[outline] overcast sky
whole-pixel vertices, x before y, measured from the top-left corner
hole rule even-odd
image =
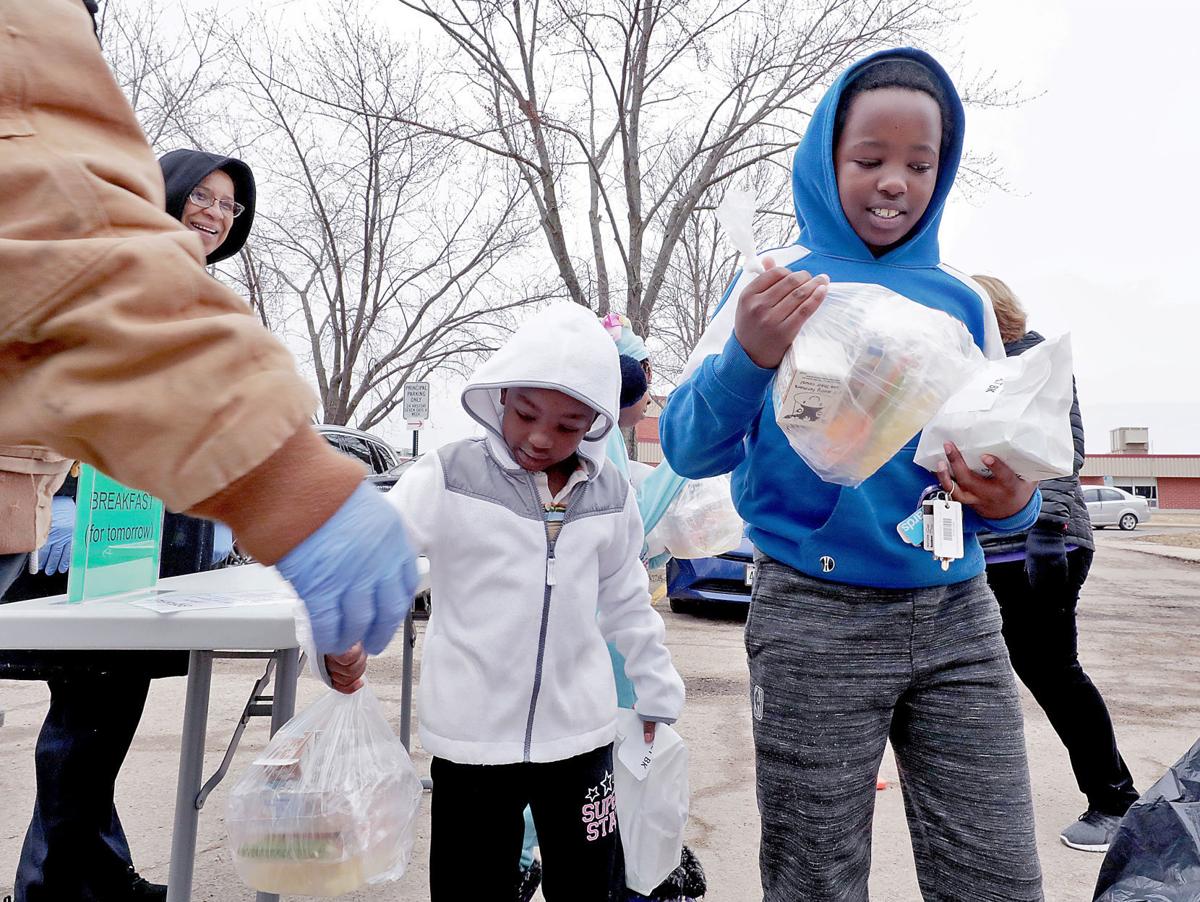
[[[1200,453],[1200,408],[1193,382],[1200,369],[1200,281],[1189,239],[1200,224],[1200,205],[1191,195],[1200,182],[1200,78],[1197,67],[1200,3],[1165,0],[1116,3],[1091,0],[976,0],[963,30],[961,71],[994,70],[1001,81],[1020,84],[1032,100],[1015,110],[968,112],[967,147],[997,154],[1013,191],[952,200],[942,228],[943,259],[964,272],[999,275],[1014,288],[1030,312],[1030,326],[1047,335],[1071,332],[1090,452],[1108,451],[1108,430],[1121,425],[1150,426],[1152,450],[1163,453]],[[435,384],[434,421],[421,439],[426,448],[463,436],[472,428],[458,406],[458,383]],[[402,422],[395,422],[379,430],[400,445],[409,443]],[[395,10],[382,2],[380,16],[394,20]]]
[[[1015,193],[991,193],[975,206],[956,200],[941,230],[944,260],[962,270],[995,274],[1009,282],[1030,311],[1030,326],[1047,334],[1071,332],[1090,452],[1108,451],[1108,429],[1125,424],[1150,426],[1152,450],[1163,453],[1200,453],[1200,411],[1195,384],[1200,367],[1200,281],[1191,244],[1199,208],[1190,197],[1200,178],[1200,126],[1196,36],[1200,22],[1200,7],[1192,3],[1149,0],[1132,4],[1075,0],[1007,0],[1003,3],[976,3],[963,50],[979,57],[979,66],[1022,81],[1029,92],[1043,94],[1018,110],[968,114],[968,144],[1000,154]]]

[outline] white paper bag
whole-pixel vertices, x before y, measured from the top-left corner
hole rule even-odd
[[[619,708],[617,743],[614,758],[615,790],[618,824],[624,852],[627,887],[639,893],[648,895],[680,865],[689,802],[686,747],[676,731],[666,724],[658,724],[652,746],[644,743],[642,721],[635,711]]]
[[[1069,416],[1073,399],[1072,355],[1069,334],[1040,343],[1019,356],[989,362],[968,379],[964,387],[952,395],[923,430],[913,461],[933,472],[944,458],[943,443],[955,442],[971,470],[985,471],[981,458],[985,453],[997,457],[1028,481],[1036,481],[1072,474],[1074,467],[1074,448]]]

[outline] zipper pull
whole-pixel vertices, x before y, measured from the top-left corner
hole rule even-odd
[[[556,584],[555,571],[555,566],[556,558],[552,552],[547,559],[546,582],[547,586],[553,586]]]

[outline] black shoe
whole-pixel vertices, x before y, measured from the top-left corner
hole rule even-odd
[[[542,880],[542,869],[539,861],[535,858],[528,869],[522,871],[520,883],[518,889],[518,902],[530,902]]]
[[[659,902],[679,900],[696,900],[702,898],[707,890],[705,874],[694,852],[689,847],[683,846],[680,865],[649,895],[650,899]]]
[[[128,902],[165,902],[167,894],[167,885],[151,883],[139,875],[131,865],[128,869],[130,884],[127,898]]]

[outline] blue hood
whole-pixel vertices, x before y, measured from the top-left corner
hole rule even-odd
[[[801,229],[799,243],[811,251],[856,260],[875,261],[901,266],[936,266],[940,261],[938,234],[942,213],[960,162],[965,122],[963,106],[950,77],[936,60],[925,52],[911,48],[898,48],[875,53],[849,67],[833,84],[817,106],[793,159],[793,192],[797,218]],[[884,59],[910,59],[926,67],[942,83],[950,108],[951,134],[943,137],[943,155],[939,162],[936,185],[928,208],[907,239],[899,246],[876,259],[850,225],[842,209],[834,167],[833,144],[837,109],[844,90],[864,68]]]

